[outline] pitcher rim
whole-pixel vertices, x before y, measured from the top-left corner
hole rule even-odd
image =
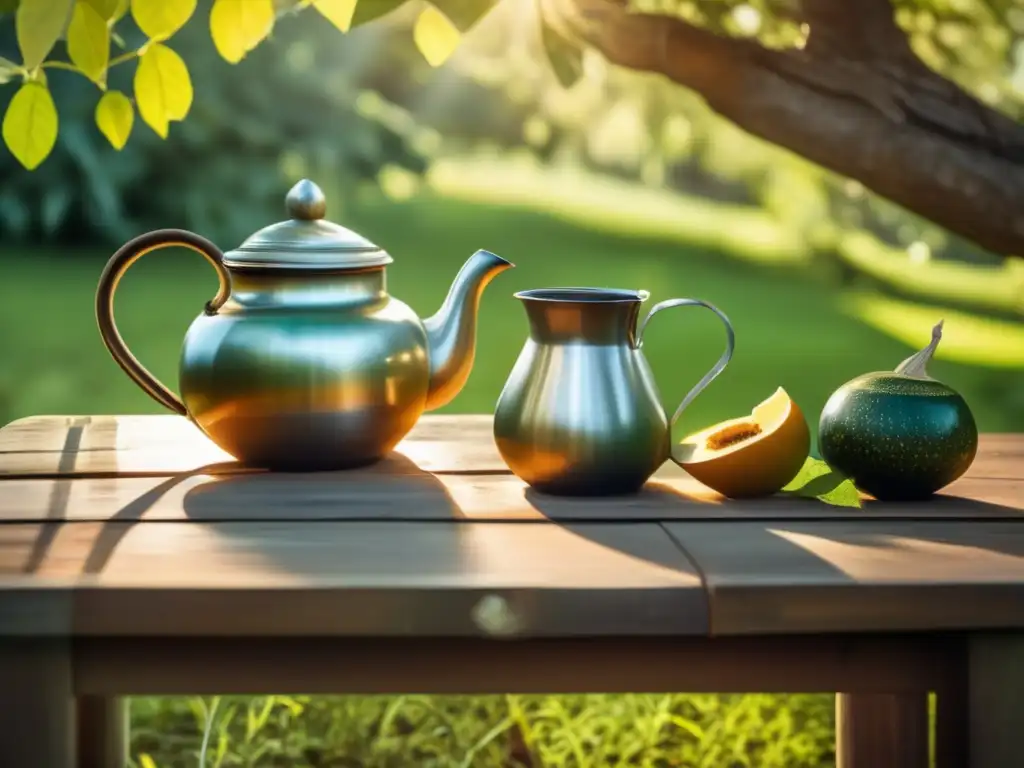
[[[555,287],[523,290],[515,293],[514,298],[525,301],[532,301],[560,303],[641,303],[649,298],[649,292],[644,290],[586,287]]]

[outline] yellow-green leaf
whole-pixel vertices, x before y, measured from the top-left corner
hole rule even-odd
[[[0,84],[5,83],[12,79],[21,72],[21,67],[14,62],[0,56]]]
[[[105,84],[109,60],[110,38],[110,31],[105,20],[89,2],[78,0],[75,5],[70,26],[68,31],[67,48],[70,59],[85,75],[98,84]]]
[[[105,20],[109,20],[113,19],[117,16],[119,11],[123,14],[127,9],[128,5],[128,0],[84,0]]]
[[[357,0],[354,14],[352,15],[350,27],[355,28],[389,14],[405,4],[407,0]]]
[[[570,41],[541,19],[541,38],[545,53],[553,72],[563,88],[569,88],[581,79],[583,73],[583,51],[578,45]]]
[[[140,116],[160,137],[167,138],[169,121],[179,121],[185,118],[191,106],[193,95],[192,83],[185,63],[175,51],[162,44],[152,44],[140,58],[134,80],[135,99]]]
[[[497,0],[432,0],[432,4],[440,10],[463,34],[472,27],[495,6]]]
[[[11,100],[5,115],[2,128],[3,139],[14,156],[26,169],[33,170],[41,164],[51,152],[55,144],[58,131],[58,117],[54,102],[49,91],[41,82],[28,82],[23,84]]]
[[[127,14],[130,9],[130,0],[117,0],[116,10],[110,19],[110,23],[112,24],[117,22]]]
[[[347,32],[350,28],[358,0],[313,0],[313,5],[322,15],[343,32]]]
[[[152,40],[160,41],[165,40],[174,34],[189,20],[196,8],[196,0],[131,0],[131,7],[132,15],[139,29]]]
[[[73,5],[73,0],[26,0],[20,3],[15,16],[16,34],[24,65],[30,71],[35,69],[42,63],[64,31],[68,23]]]
[[[128,139],[133,125],[134,111],[131,103],[127,96],[119,91],[108,91],[102,96],[97,105],[95,113],[95,121],[99,129],[116,150],[123,149]]]
[[[414,40],[417,47],[431,66],[439,66],[453,53],[460,43],[461,35],[459,31],[446,16],[433,6],[427,6],[419,16],[415,24],[413,32]]]
[[[140,768],[157,768],[157,764],[149,754],[145,753],[141,753],[139,756]]]
[[[269,33],[274,23],[274,10],[272,0],[215,0],[210,16],[210,29],[215,46],[222,57],[230,63],[237,63],[250,51],[254,49]]]

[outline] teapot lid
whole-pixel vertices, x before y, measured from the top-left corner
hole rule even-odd
[[[284,200],[289,219],[268,226],[254,233],[237,248],[225,254],[223,263],[230,268],[262,269],[341,270],[366,268],[390,264],[393,260],[390,255],[362,236],[346,228],[325,220],[326,200],[320,188],[310,180],[304,179],[294,185]]]

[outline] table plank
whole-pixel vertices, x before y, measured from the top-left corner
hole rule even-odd
[[[130,415],[126,416],[37,416],[15,421],[0,430],[0,480],[4,476],[168,475],[200,470],[209,474],[238,473],[245,469],[209,441],[187,419],[172,415]],[[392,474],[402,467],[413,473],[419,470],[440,473],[508,473],[508,469],[498,453],[493,440],[490,415],[432,415],[424,415],[392,456],[391,466],[380,469]],[[1001,478],[1024,481],[1024,434],[983,434],[980,439],[978,455],[967,476],[973,479]],[[685,474],[669,461],[658,472],[658,477],[681,477]]]
[[[735,522],[727,524],[678,522],[663,525],[702,570],[710,594],[713,634],[723,635],[849,631],[901,631],[1024,627],[1024,526],[1011,522],[987,522],[983,527],[971,522],[877,520],[868,525],[851,521],[821,522]]]
[[[61,632],[53,611],[71,609],[66,624],[74,635],[387,636],[476,636],[493,634],[532,637],[587,635],[699,635],[708,632],[707,598],[697,570],[657,524],[461,525],[450,523],[307,523],[300,526],[278,522],[202,524],[91,523],[6,524],[0,527],[0,615],[20,617],[18,623],[4,620],[0,632],[28,635]]]
[[[129,415],[125,416],[37,416],[18,420],[0,429],[0,477],[43,475],[81,476],[102,474],[133,475],[166,475],[199,470],[218,474],[243,472],[247,470],[210,441],[188,419],[173,415]],[[394,473],[404,466],[407,471],[458,472],[508,472],[494,444],[491,428],[492,418],[486,415],[429,415],[422,418],[397,448],[387,472]]]
[[[59,521],[170,521],[177,522],[377,520],[526,522],[563,521],[606,521],[854,519],[921,518],[1024,519],[1024,481],[967,479],[957,482],[931,501],[915,503],[883,503],[870,500],[861,509],[830,506],[816,500],[782,496],[730,502],[688,476],[653,481],[638,495],[606,498],[563,498],[538,494],[513,475],[433,475],[425,472],[388,475],[380,471],[354,470],[311,474],[272,473],[225,476],[183,474],[169,477],[10,479],[0,482],[0,523]]]

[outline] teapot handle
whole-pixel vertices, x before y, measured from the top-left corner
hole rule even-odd
[[[156,379],[137,359],[130,351],[118,331],[114,317],[114,295],[120,279],[131,265],[142,256],[157,249],[173,246],[185,247],[202,255],[214,267],[219,279],[219,288],[214,298],[205,305],[205,313],[212,316],[225,303],[230,294],[230,276],[223,262],[223,254],[214,244],[202,237],[186,230],[164,229],[150,232],[133,239],[120,248],[108,261],[101,275],[96,292],[95,311],[101,337],[111,356],[130,378],[152,398],[173,412],[188,417],[187,408],[177,395]]]
[[[687,406],[721,373],[731,360],[734,350],[735,337],[734,330],[727,316],[712,304],[696,299],[680,298],[665,300],[655,305],[641,323],[636,338],[636,348],[640,349],[643,343],[642,339],[644,331],[648,323],[659,311],[673,307],[690,306],[698,306],[706,308],[715,313],[725,326],[727,336],[725,351],[715,364],[691,390],[683,399],[669,422],[670,431]]]

